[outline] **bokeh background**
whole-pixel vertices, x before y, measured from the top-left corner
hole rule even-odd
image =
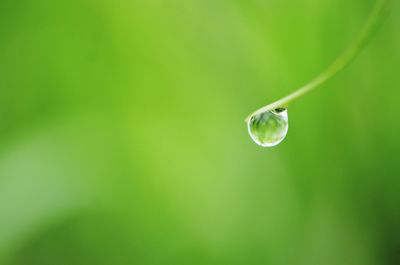
[[[81,0],[59,1],[0,0],[0,264],[9,265],[125,265],[235,264],[308,265],[389,265],[400,264],[400,89],[400,7],[396,1],[389,17],[371,43],[350,66],[318,90],[293,103],[289,110],[290,129],[286,140],[276,148],[264,149],[250,141],[243,119],[252,111],[287,94],[311,79],[333,60],[357,34],[374,4],[373,0],[116,0]]]

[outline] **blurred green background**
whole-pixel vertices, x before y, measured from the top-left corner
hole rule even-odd
[[[391,14],[371,43],[352,64],[327,84],[292,104],[289,111],[290,129],[286,140],[276,148],[264,149],[252,143],[243,120],[250,112],[285,95],[311,79],[333,60],[357,34],[374,4],[374,0],[117,0],[113,1],[93,0],[49,1],[0,0],[0,264],[9,265],[114,265],[118,264],[159,265],[179,264],[236,265],[260,264],[283,265],[371,265],[400,264],[400,106],[400,7],[396,2]]]

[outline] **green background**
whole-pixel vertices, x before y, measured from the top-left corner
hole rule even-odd
[[[358,33],[375,2],[371,0],[117,0],[113,1],[95,0],[48,1],[0,0],[0,265],[115,265],[119,264],[158,265],[224,265],[291,265],[380,265],[400,263],[400,108],[400,6],[394,2],[392,13],[370,44],[352,64],[327,84],[293,103],[289,109],[289,132],[285,142],[274,148],[264,149],[252,143],[243,120],[250,112],[287,94],[310,80],[334,59]]]

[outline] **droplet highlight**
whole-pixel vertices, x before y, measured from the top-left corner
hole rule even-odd
[[[248,124],[248,130],[251,137],[254,142],[259,145],[263,147],[272,147],[277,145],[283,141],[287,134],[288,130],[288,113],[286,108],[276,108],[278,109],[271,110],[254,115],[249,119]]]

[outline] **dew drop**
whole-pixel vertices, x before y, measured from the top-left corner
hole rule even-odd
[[[288,131],[288,113],[286,108],[276,108],[278,109],[271,110],[252,116],[248,122],[248,130],[250,135],[254,142],[263,147],[272,147],[277,145],[282,142],[286,135]]]

